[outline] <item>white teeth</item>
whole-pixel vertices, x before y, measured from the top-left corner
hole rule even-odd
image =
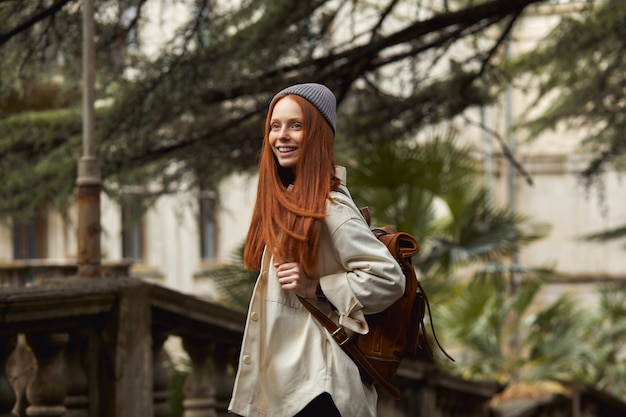
[[[279,152],[290,152],[295,150],[298,148],[292,147],[279,147],[277,148]]]

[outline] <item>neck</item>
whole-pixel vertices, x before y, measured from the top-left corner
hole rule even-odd
[[[292,168],[283,168],[285,167],[278,166],[278,173],[281,180],[284,186],[286,187],[294,182],[295,178],[295,176],[294,172]]]

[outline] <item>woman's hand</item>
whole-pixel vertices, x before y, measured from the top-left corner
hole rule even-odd
[[[295,262],[287,262],[279,264],[275,264],[277,271],[277,278],[283,290],[292,291],[301,297],[314,299],[316,296],[316,287],[319,280],[309,278],[299,264]]]

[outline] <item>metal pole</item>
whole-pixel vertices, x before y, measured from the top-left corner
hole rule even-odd
[[[505,98],[507,143],[510,150],[512,157],[515,157],[516,145],[515,136],[513,130],[513,89],[510,83],[506,86]],[[509,162],[508,169],[508,199],[510,212],[515,214],[517,210],[516,187],[516,169],[512,162]],[[515,294],[521,284],[521,278],[518,272],[516,272],[519,261],[519,253],[514,252],[512,262],[512,293]],[[507,58],[511,56],[510,45],[512,40],[508,40],[506,46],[506,54]]]
[[[84,277],[93,277],[100,276],[101,264],[100,237],[101,233],[100,218],[100,203],[101,181],[100,165],[95,155],[95,81],[94,0],[83,0],[83,154],[78,163],[77,191],[78,233],[77,239],[78,249],[77,253],[78,275]]]
[[[511,84],[506,87],[505,100],[507,143],[513,158],[515,157],[516,145],[515,136],[513,130],[513,88]],[[517,211],[516,186],[516,169],[512,162],[509,162],[508,169],[508,193],[509,209],[514,215]],[[519,254],[516,250],[512,257],[511,274],[511,296],[516,296],[521,285],[521,275],[519,271]],[[520,340],[520,329],[516,326],[511,343],[515,358],[519,358]],[[506,44],[506,55],[508,59],[511,55],[511,40],[509,39]]]
[[[493,204],[493,157],[492,140],[491,136],[487,134],[485,128],[483,128],[483,140],[482,138],[484,153],[484,173],[485,183],[488,194],[488,202],[490,206]],[[487,119],[487,112],[485,106],[480,106],[480,119],[482,127],[487,127],[489,122]]]

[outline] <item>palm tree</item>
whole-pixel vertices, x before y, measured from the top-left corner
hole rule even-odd
[[[357,156],[352,159],[349,186],[357,203],[368,205],[372,211],[373,223],[390,225],[396,229],[412,233],[422,244],[422,251],[414,264],[423,275],[449,275],[455,268],[486,262],[503,262],[521,247],[542,237],[548,231],[545,226],[531,223],[527,218],[495,207],[481,183],[482,174],[469,146],[460,146],[456,140],[456,133],[450,130],[436,134],[425,142],[410,141],[379,144],[370,149],[362,148]]]
[[[222,266],[208,272],[206,276],[215,283],[218,291],[224,303],[235,309],[245,311],[248,307],[258,273],[254,271],[246,270],[243,265],[244,244],[242,243],[231,255],[229,261]]]
[[[620,283],[607,285],[599,291],[599,303],[597,311],[589,319],[589,324],[584,335],[584,339],[589,346],[580,376],[586,381],[593,384],[599,389],[605,390],[622,398],[626,398],[626,361],[624,350],[626,343],[626,284]]]
[[[553,381],[563,382],[580,381],[622,398],[626,398],[626,362],[624,358],[624,342],[626,338],[626,285],[622,283],[608,285],[600,290],[598,308],[593,310],[580,305],[567,293],[550,304],[537,309],[536,297],[550,277],[550,270],[527,271],[517,292],[511,293],[503,270],[479,271],[469,280],[453,286],[449,302],[443,302],[437,310],[439,324],[447,337],[463,346],[456,356],[457,362],[453,365],[440,362],[449,371],[470,378],[494,378],[513,386],[520,384],[537,384]],[[514,337],[518,340],[514,347],[509,343]]]
[[[503,382],[553,379],[575,373],[583,353],[583,343],[575,343],[582,339],[584,317],[568,297],[564,296],[540,311],[532,311],[537,295],[551,274],[549,270],[527,272],[517,292],[511,293],[505,274],[505,269],[480,270],[470,280],[454,285],[452,301],[444,304],[438,311],[446,336],[462,345],[457,363],[450,370],[468,377],[497,379]]]

